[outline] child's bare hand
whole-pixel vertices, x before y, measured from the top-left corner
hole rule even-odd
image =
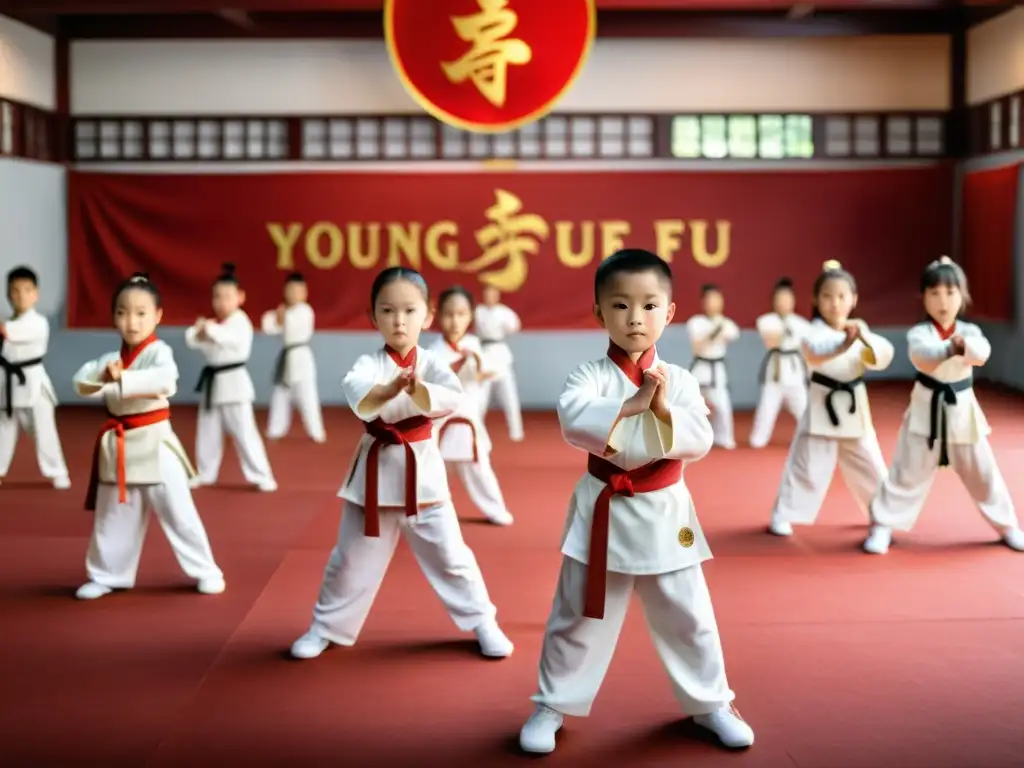
[[[963,337],[959,335],[953,335],[950,339],[951,356],[961,356],[965,354],[966,350],[965,341]]]

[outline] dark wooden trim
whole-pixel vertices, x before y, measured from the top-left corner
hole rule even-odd
[[[970,143],[970,114],[967,107],[966,94],[967,48],[967,35],[966,24],[962,24],[950,35],[950,54],[948,75],[950,95],[950,110],[949,114],[947,143],[951,157],[962,158],[968,154]]]
[[[776,11],[711,12],[710,11],[599,11],[598,36],[604,38],[759,38],[842,37],[869,35],[950,35],[963,21],[958,14],[948,11],[927,10],[834,12],[821,11],[803,18],[791,19]],[[252,28],[245,28],[214,14],[178,13],[173,15],[137,14],[66,16],[60,21],[72,39],[379,39],[384,36],[380,12],[251,13]]]
[[[61,125],[56,113],[21,102],[0,97],[0,157],[11,157],[49,162],[59,162],[62,143]]]
[[[971,106],[967,109],[969,130],[968,156],[982,156],[1004,152],[1024,150],[1024,88]],[[992,146],[992,109],[994,104],[999,104],[1000,118],[999,146]],[[1016,98],[1019,104],[1017,137],[1011,136],[1010,125],[1011,103]],[[1016,137],[1016,142],[1010,141]]]

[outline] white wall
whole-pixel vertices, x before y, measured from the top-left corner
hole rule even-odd
[[[56,104],[54,42],[52,37],[7,17],[0,15],[0,97],[5,97],[45,109],[54,109]]]
[[[737,110],[769,111],[884,110],[942,110],[948,107],[949,40],[944,37],[867,37],[857,38],[762,40],[599,40],[580,79],[556,109],[567,112],[606,111],[623,112]],[[382,41],[203,41],[77,41],[71,46],[71,109],[74,114],[198,114],[407,113],[419,111],[395,76]]]
[[[981,103],[1024,88],[1024,8],[1016,8],[969,30],[967,37],[967,100],[969,104]]]

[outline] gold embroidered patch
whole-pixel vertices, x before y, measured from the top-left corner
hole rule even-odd
[[[693,545],[695,538],[693,531],[688,526],[680,529],[678,536],[678,540],[681,546],[688,548]]]

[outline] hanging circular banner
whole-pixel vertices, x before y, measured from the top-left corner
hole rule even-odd
[[[569,89],[586,63],[596,32],[596,0],[384,0],[385,39],[394,68],[407,91],[422,108],[444,123],[469,131],[494,133],[512,130],[546,115]]]

